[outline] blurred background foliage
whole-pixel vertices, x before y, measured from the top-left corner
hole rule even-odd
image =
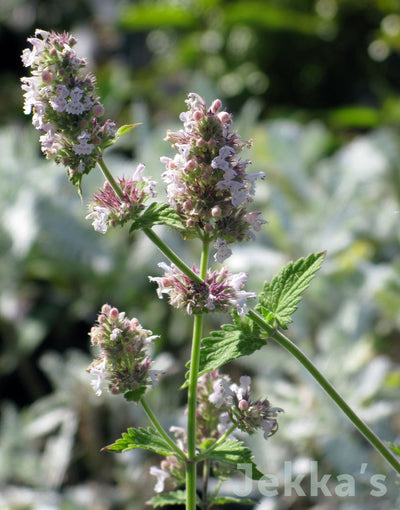
[[[78,52],[88,58],[108,115],[119,123],[142,123],[105,156],[117,175],[133,171],[137,162],[145,162],[149,174],[160,182],[163,169],[158,157],[172,152],[163,139],[167,128],[179,128],[177,118],[188,92],[196,91],[210,101],[219,96],[234,115],[238,132],[255,143],[246,156],[252,160],[252,172],[264,171],[267,179],[258,186],[255,205],[269,222],[253,244],[237,246],[229,263],[232,270],[249,272],[248,288],[258,291],[286,261],[327,249],[327,260],[297,313],[289,334],[383,439],[400,442],[400,259],[399,255],[400,213],[399,127],[400,113],[400,0],[274,0],[258,1],[188,0],[141,1],[113,0],[1,0],[0,5],[0,39],[2,46],[0,93],[0,402],[0,509],[143,509],[155,482],[147,468],[160,460],[138,451],[114,456],[99,452],[101,447],[116,439],[127,426],[147,425],[140,410],[113,396],[95,397],[85,370],[90,361],[87,334],[102,303],[110,302],[161,336],[157,346],[157,364],[168,372],[157,390],[148,396],[166,426],[182,422],[185,393],[177,391],[189,353],[190,321],[158,299],[146,275],[157,275],[161,256],[140,233],[130,237],[120,230],[99,236],[84,219],[90,195],[103,181],[96,170],[84,181],[83,203],[68,183],[64,170],[43,159],[31,120],[23,116],[19,78],[25,74],[19,56],[36,28],[72,31],[79,39]],[[273,404],[284,408],[279,433],[267,442],[257,435],[249,439],[261,469],[284,478],[284,461],[291,461],[293,473],[303,474],[306,494],[311,460],[318,460],[319,474],[330,473],[332,497],[297,497],[295,493],[266,498],[255,488],[256,510],[307,509],[392,509],[400,506],[395,476],[307,376],[302,368],[271,342],[262,352],[225,367],[236,380],[244,371],[252,375],[259,395],[267,395]],[[162,229],[158,232],[191,264],[197,258],[197,242],[184,243],[175,233]],[[343,472],[356,477],[357,496],[346,498],[335,496],[335,477]],[[370,476],[385,473],[386,495],[371,498]],[[209,316],[207,328],[215,328],[229,318]],[[160,184],[158,197],[165,198]]]

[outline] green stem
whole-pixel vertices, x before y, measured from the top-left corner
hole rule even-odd
[[[200,350],[202,334],[203,314],[196,314],[194,318],[191,359],[190,364],[190,372],[188,392],[188,410],[187,433],[188,434],[187,445],[188,450],[187,455],[188,459],[186,473],[186,491],[187,497],[186,506],[186,510],[196,510],[196,422],[197,400],[197,385],[199,369]],[[203,243],[203,247],[200,265],[200,278],[204,280],[207,270],[209,247],[209,243]]]
[[[203,479],[202,500],[202,510],[207,510],[209,506],[208,501],[207,492],[208,494],[208,484],[210,472],[210,463],[209,459],[206,459],[203,464]]]
[[[181,459],[186,461],[186,457],[182,450],[178,447],[165,431],[151,410],[144,398],[145,397],[141,397],[140,401],[147,415],[151,422],[159,433],[168,444],[177,454]]]
[[[111,186],[115,192],[121,200],[123,199],[123,195],[122,191],[113,177],[111,173],[106,165],[103,160],[104,159],[99,159],[98,163],[104,176]]]
[[[199,284],[203,283],[203,278],[202,278],[191,270],[168,246],[164,243],[154,231],[149,228],[143,228],[142,230],[147,237],[156,245],[165,256],[187,276],[192,280]]]
[[[400,475],[400,463],[391,451],[376,435],[355,413],[328,381],[319,371],[306,355],[288,338],[282,333],[276,330],[267,323],[262,317],[252,310],[247,315],[264,330],[278,343],[295,357],[313,377],[347,416],[364,437],[372,444],[391,465],[395,470]]]

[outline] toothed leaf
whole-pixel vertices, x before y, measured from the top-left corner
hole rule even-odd
[[[208,454],[208,458],[211,460],[215,460],[229,465],[237,469],[238,464],[250,464],[252,468],[251,472],[253,480],[259,480],[264,476],[258,469],[253,461],[254,457],[250,449],[242,444],[243,442],[236,440],[227,440],[218,446]]]
[[[240,317],[236,311],[232,313],[234,324],[230,324],[222,325],[221,329],[217,331],[213,331],[210,336],[203,339],[200,351],[199,374],[201,375],[210,371],[217,369],[225,364],[242,356],[249,355],[267,344],[267,338],[257,325],[248,317]],[[188,371],[185,378],[189,379],[189,373]],[[190,369],[190,361],[186,366]]]
[[[186,491],[182,490],[177,491],[169,492],[157,495],[150,499],[147,504],[151,505],[155,508],[162,507],[170,505],[186,505]],[[197,499],[197,504],[200,504],[198,497]]]
[[[146,429],[142,428],[129,428],[126,432],[122,434],[122,437],[112,444],[103,448],[103,450],[119,452],[125,452],[134,449],[142,449],[149,450],[162,455],[170,455],[175,453],[164,439],[154,429],[150,428]]]
[[[325,256],[325,252],[315,254],[311,254],[306,258],[302,258],[294,262],[288,264],[272,279],[271,283],[265,282],[264,289],[259,296],[259,305],[256,306],[256,310],[261,311],[263,316],[269,323],[274,322],[282,328],[286,330],[288,324],[292,321],[291,315],[297,310],[297,306],[301,299],[303,293],[308,287],[315,274],[319,269]]]
[[[180,229],[183,227],[180,219],[176,212],[165,203],[152,202],[147,208],[132,224],[130,228],[130,232],[143,229],[144,228],[150,228],[155,225],[164,224],[174,228]]]

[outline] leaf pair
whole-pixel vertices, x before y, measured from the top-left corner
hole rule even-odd
[[[146,429],[142,428],[130,428],[115,443],[104,448],[104,450],[119,452],[125,452],[134,449],[145,449],[164,456],[174,455],[175,452],[158,432],[151,428]],[[216,446],[209,454],[207,458],[212,461],[221,462],[237,469],[238,464],[246,464],[251,466],[252,479],[259,480],[263,475],[256,466],[253,461],[253,455],[250,449],[244,446],[243,442],[236,440],[228,440],[223,443]],[[154,496],[150,502],[154,507],[161,507],[169,505],[184,505],[186,502],[186,495],[185,491],[174,491]],[[248,503],[248,501],[239,500],[235,498],[227,498],[217,497],[213,504],[225,504],[235,502],[240,503]]]

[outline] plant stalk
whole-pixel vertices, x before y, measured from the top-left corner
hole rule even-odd
[[[182,450],[178,447],[165,431],[159,422],[143,397],[141,397],[140,401],[149,419],[154,426],[158,432],[168,444],[177,454],[181,459],[186,461],[186,457]]]
[[[105,163],[103,159],[99,159],[98,163],[104,176],[111,186],[117,195],[122,201],[123,198],[123,193],[119,186],[112,175]]]
[[[200,349],[202,336],[203,314],[196,314],[194,318],[192,345],[188,394],[188,410],[187,433],[188,434],[187,445],[188,450],[187,455],[188,459],[186,473],[186,510],[196,510],[196,422],[197,400],[197,385],[199,369]],[[209,245],[208,243],[203,243],[203,247],[200,264],[200,277],[203,281],[207,272]]]
[[[248,315],[256,323],[265,331],[280,345],[296,358],[326,392],[345,414],[359,431],[382,456],[388,461],[398,474],[400,474],[400,463],[391,451],[365,423],[361,420],[329,382],[319,371],[307,356],[287,337],[282,333],[271,326],[259,315],[255,311],[251,310]]]
[[[142,230],[147,237],[156,245],[165,256],[187,276],[192,280],[199,284],[203,284],[203,279],[186,265],[161,239],[152,229],[148,228],[143,228]]]

